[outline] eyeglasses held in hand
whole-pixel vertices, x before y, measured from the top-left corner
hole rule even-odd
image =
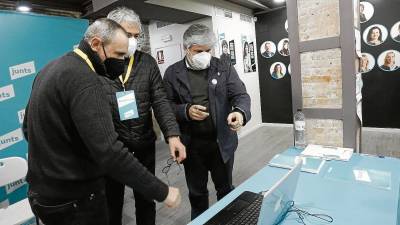
[[[170,185],[168,174],[172,165],[175,163],[178,165],[179,169],[178,173],[176,174],[179,175],[182,170],[182,169],[179,163],[172,158],[169,158],[167,161],[167,165],[162,169],[162,173],[164,173],[167,179],[168,185]]]

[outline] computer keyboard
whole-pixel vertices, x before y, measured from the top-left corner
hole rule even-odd
[[[252,203],[245,209],[244,209],[227,223],[227,225],[257,225],[258,220],[262,202],[263,200],[263,196],[261,195]]]

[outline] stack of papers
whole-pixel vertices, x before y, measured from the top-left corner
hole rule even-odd
[[[281,154],[279,154],[274,156],[272,160],[269,162],[269,166],[283,168],[288,169],[292,169],[295,165],[296,158],[300,157],[301,156],[297,156]],[[303,159],[303,164],[301,170],[304,172],[318,174],[325,162],[326,161],[320,158],[316,158],[302,157],[301,158]]]
[[[326,160],[334,160],[349,161],[353,153],[353,149],[349,148],[345,148],[326,146],[309,144],[301,154],[301,155],[305,156],[316,157],[322,158]]]

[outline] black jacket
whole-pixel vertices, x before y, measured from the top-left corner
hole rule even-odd
[[[244,83],[240,79],[236,71],[232,65],[225,60],[220,60],[214,57],[210,61],[210,68],[208,69],[209,99],[209,111],[217,131],[217,140],[222,157],[225,162],[233,156],[238,144],[237,132],[231,131],[227,123],[227,116],[234,110],[239,110],[244,116],[244,123],[246,123],[251,119],[250,104],[250,97],[247,93]],[[187,108],[192,102],[185,59],[182,60],[172,65],[166,71],[164,77],[164,84],[168,97],[172,104],[181,130],[183,143],[189,147],[191,136],[191,122],[187,114]]]
[[[105,75],[105,69],[96,53],[92,51],[87,43],[82,41],[79,48],[86,53],[93,64],[97,73],[93,72],[83,59],[73,52],[67,54],[51,62],[43,68],[35,78],[30,99],[26,111],[24,125],[24,133],[29,145],[29,152],[27,180],[31,189],[43,196],[55,198],[77,198],[94,191],[104,189],[103,175],[108,175],[140,192],[149,199],[164,201],[168,193],[168,186],[155,177],[142,166],[135,157],[124,148],[123,143],[117,140],[118,135],[115,131],[112,120],[111,110],[98,75]]]
[[[165,137],[176,136],[180,136],[179,127],[172,109],[167,98],[163,85],[159,69],[154,58],[148,54],[136,50],[134,57],[134,64],[130,75],[125,87],[125,91],[134,90],[136,101],[139,114],[139,118],[122,121],[120,119],[117,101],[115,93],[124,90],[122,83],[119,79],[111,80],[104,77],[101,79],[111,105],[114,124],[120,140],[131,150],[137,149],[139,147],[147,146],[155,141],[156,137],[153,129],[152,112],[152,108],[156,118]],[[128,67],[129,59],[126,59],[126,68]],[[126,76],[126,70],[123,76]]]

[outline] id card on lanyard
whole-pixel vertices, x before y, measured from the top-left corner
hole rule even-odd
[[[116,92],[116,96],[120,118],[121,121],[132,119],[139,118],[139,114],[138,113],[136,100],[134,91],[133,90],[125,91],[125,84],[128,80],[131,72],[134,60],[133,54],[130,58],[130,59],[127,71],[124,80],[121,75],[119,78],[121,82],[124,89],[124,91],[120,92]]]

